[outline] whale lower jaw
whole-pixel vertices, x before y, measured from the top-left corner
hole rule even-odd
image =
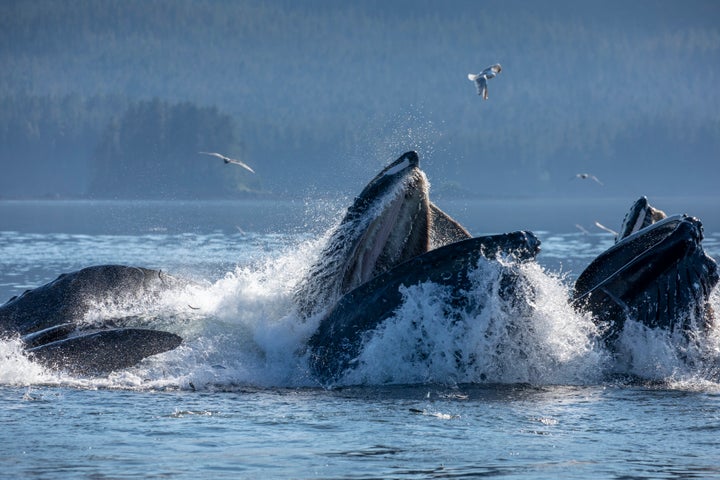
[[[76,374],[99,375],[133,366],[145,358],[174,349],[181,344],[182,338],[172,333],[148,328],[131,328],[124,323],[143,323],[134,317],[105,319],[98,325],[85,324],[84,317],[99,304],[132,304],[136,302],[154,302],[164,291],[189,283],[155,270],[118,265],[100,265],[61,275],[55,280],[11,299],[0,307],[0,336],[19,336],[29,357],[49,368]]]
[[[78,333],[56,341],[35,346],[26,350],[30,357],[49,368],[74,374],[91,375],[102,375],[134,366],[147,357],[173,350],[182,343],[182,338],[173,333],[149,329],[129,328],[109,328]]]
[[[578,278],[575,283],[572,302],[578,309],[592,312],[598,322],[607,326],[605,337],[607,343],[611,344],[623,329],[626,319],[635,320],[650,328],[689,331],[698,323],[704,328],[711,319],[711,312],[707,303],[709,295],[719,279],[717,265],[714,260],[706,255],[701,245],[702,235],[702,226],[700,221],[692,217],[678,215],[664,219],[627,236],[596,258]]]
[[[430,282],[451,287],[456,292],[468,290],[470,282],[468,272],[477,266],[481,258],[493,260],[501,253],[517,261],[527,261],[533,259],[539,251],[540,241],[530,232],[520,231],[501,235],[471,238],[442,247],[413,258],[387,271],[343,296],[321,321],[318,329],[308,342],[310,353],[310,366],[315,376],[324,384],[333,384],[350,368],[361,350],[364,337],[392,315],[402,302],[401,286],[411,286],[426,282]],[[512,273],[506,272],[506,283],[511,292],[514,279]]]
[[[419,167],[419,159],[416,152],[407,152],[394,161],[369,182],[348,209],[339,226],[335,229],[315,262],[295,289],[295,302],[301,315],[306,318],[330,306],[344,294],[389,269],[413,257],[429,251],[431,243],[431,215],[428,195],[429,185],[426,177]]]

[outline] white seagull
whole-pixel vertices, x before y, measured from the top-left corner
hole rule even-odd
[[[618,233],[615,231],[605,226],[604,225],[597,221],[594,222],[594,223],[596,227],[597,227],[602,230],[614,235],[617,237]]]
[[[256,172],[249,166],[243,162],[239,160],[233,159],[225,156],[219,153],[211,152],[198,152],[198,153],[206,155],[214,156],[223,160],[225,164],[230,164],[230,163],[238,165],[246,169],[252,173]]]
[[[468,74],[468,79],[476,84],[478,95],[481,95],[484,100],[488,100],[487,80],[493,78],[503,70],[500,64],[494,64],[484,70],[478,74]]]
[[[598,183],[600,186],[604,185],[597,177],[591,174],[587,173],[579,173],[575,175],[575,178],[586,179],[591,179]]]

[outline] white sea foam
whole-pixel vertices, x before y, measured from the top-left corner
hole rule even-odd
[[[614,374],[628,375],[685,389],[717,386],[720,375],[720,331],[717,327],[695,340],[682,335],[648,329],[630,321],[619,341],[616,357],[603,346],[598,329],[589,315],[575,312],[567,302],[569,281],[532,262],[519,266],[504,262],[482,262],[472,273],[472,286],[459,303],[448,288],[431,283],[402,287],[405,300],[392,317],[367,334],[363,351],[340,384],[443,383],[487,382],[545,384],[598,384]],[[303,319],[297,315],[293,302],[293,288],[315,258],[323,241],[307,241],[237,268],[216,280],[175,289],[152,301],[98,306],[87,318],[93,321],[126,313],[142,317],[156,327],[174,332],[185,338],[181,348],[147,359],[136,367],[100,378],[80,378],[48,371],[26,358],[19,339],[0,340],[0,384],[13,385],[55,384],[96,388],[163,388],[200,389],[251,386],[317,386],[317,382],[309,372],[305,343],[318,326],[319,318]],[[519,275],[517,290],[511,295],[503,292],[502,272],[513,271]],[[720,295],[716,288],[710,301],[716,312],[720,312]]]
[[[19,338],[11,338],[13,339],[0,340],[0,385],[24,385],[42,383],[46,383],[49,377],[43,368],[30,360],[23,352],[23,345]]]
[[[716,313],[716,319],[714,324],[706,327],[704,319],[689,318],[692,333],[649,328],[637,322],[628,320],[618,339],[614,368],[616,372],[622,375],[631,375],[645,380],[661,382],[669,386],[685,389],[695,386],[713,384],[720,389],[720,327]],[[716,286],[710,297],[709,301],[714,311],[720,313],[720,292]]]
[[[607,353],[597,345],[596,328],[589,317],[576,314],[567,302],[567,288],[560,279],[545,272],[536,264],[513,266],[507,263],[482,262],[473,273],[473,287],[466,294],[471,306],[456,307],[450,289],[430,283],[404,288],[405,301],[392,318],[387,321],[369,338],[358,360],[358,367],[347,375],[345,381],[349,383],[409,383],[428,382],[451,383],[484,382],[549,384],[566,383],[593,383],[599,381],[607,359]],[[518,291],[510,295],[503,293],[503,274],[509,269],[516,270],[519,277]]]

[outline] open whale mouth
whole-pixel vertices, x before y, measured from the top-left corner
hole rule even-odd
[[[345,272],[342,283],[342,290],[348,291],[370,280],[379,274],[394,266],[429,250],[430,242],[428,217],[429,213],[428,184],[424,173],[417,168],[417,163],[410,163],[408,159],[402,159],[401,164],[389,167],[384,175],[396,176],[395,183],[382,198],[377,200],[377,214],[369,217],[369,222],[356,242],[347,260]]]
[[[613,340],[622,329],[626,319],[633,319],[651,327],[658,327],[673,330],[677,328],[686,329],[691,318],[704,319],[706,315],[705,303],[709,293],[718,281],[717,265],[702,249],[702,225],[698,219],[682,215],[676,215],[662,220],[627,236],[595,259],[576,280],[572,302],[577,307],[589,310],[609,324],[606,340]]]
[[[385,251],[394,227],[400,218],[400,212],[403,206],[402,197],[396,196],[389,201],[389,205],[384,209],[383,214],[371,221],[367,229],[351,254],[348,259],[348,268],[343,280],[344,285],[351,289],[371,279],[380,258]]]
[[[624,218],[619,232],[617,236],[616,241],[618,242],[624,238],[668,217],[664,212],[651,206],[648,202],[647,197],[643,196],[634,203]]]
[[[430,247],[430,204],[428,196],[429,185],[425,175],[419,168],[419,158],[417,152],[411,151],[402,155],[377,174],[355,199],[341,222],[321,252],[318,260],[310,269],[309,273],[296,291],[296,300],[301,312],[309,316],[319,307],[327,306],[344,294],[389,269],[413,257],[426,252]]]

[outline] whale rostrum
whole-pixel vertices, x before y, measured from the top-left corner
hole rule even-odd
[[[330,306],[344,294],[397,265],[440,246],[460,240],[470,238],[470,234],[457,222],[429,201],[429,185],[425,174],[419,167],[419,158],[417,152],[411,151],[402,155],[374,177],[355,199],[340,223],[330,236],[318,258],[295,289],[295,300],[301,313],[307,317]]]
[[[626,320],[634,320],[648,327],[691,332],[697,328],[706,329],[714,322],[712,309],[708,301],[712,290],[719,281],[717,263],[705,253],[702,247],[703,231],[701,221],[683,214],[668,217],[661,211],[650,206],[644,196],[634,203],[626,217],[616,243],[592,261],[575,282],[571,300],[578,309],[592,312],[597,322],[606,329],[604,338],[610,346],[623,329]]]

